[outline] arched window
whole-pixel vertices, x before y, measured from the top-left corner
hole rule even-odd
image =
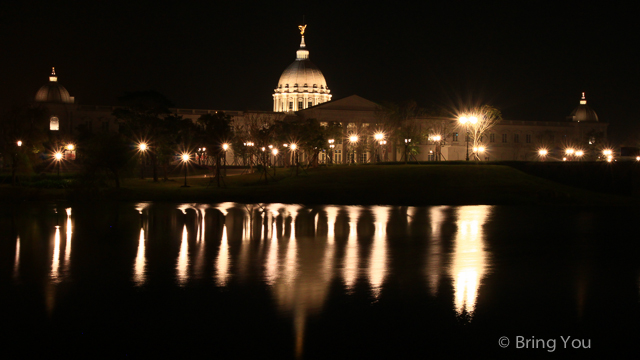
[[[50,130],[53,131],[59,131],[59,119],[55,116],[51,116],[50,119]]]

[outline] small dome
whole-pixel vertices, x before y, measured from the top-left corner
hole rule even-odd
[[[569,117],[570,120],[577,122],[586,122],[584,121],[593,122],[598,122],[598,117],[595,111],[587,105],[587,102],[585,98],[585,94],[583,91],[582,96],[580,101],[580,105],[573,110]]]
[[[69,104],[74,103],[74,98],[69,95],[69,93],[64,86],[60,85],[57,81],[57,77],[55,73],[55,69],[53,67],[52,74],[49,78],[49,83],[44,85],[40,88],[36,94],[35,99],[36,102],[57,103],[67,103]]]

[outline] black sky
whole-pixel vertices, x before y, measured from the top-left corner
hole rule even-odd
[[[239,110],[271,110],[273,91],[283,70],[294,60],[299,43],[298,27],[304,14],[308,25],[305,37],[312,61],[321,69],[336,100],[354,94],[379,102],[413,100],[424,106],[456,107],[488,103],[501,109],[506,119],[539,120],[563,120],[578,103],[582,90],[602,120],[609,122],[612,139],[623,142],[629,134],[640,133],[637,110],[639,67],[635,52],[640,39],[634,9],[574,2],[555,4],[548,2],[506,2],[496,6],[488,2],[422,2],[417,6],[398,2],[375,6],[370,2],[356,4],[316,2],[296,3],[234,2],[176,2],[168,5],[160,2],[89,2],[61,5],[51,2],[11,1],[0,4],[0,67],[1,106],[30,100],[40,86],[46,83],[50,68],[55,65],[61,82],[80,104],[114,105],[125,91],[154,89],[164,94],[179,107]]]

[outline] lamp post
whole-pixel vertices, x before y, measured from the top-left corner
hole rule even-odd
[[[335,146],[334,144],[335,140],[334,139],[330,139],[328,140],[329,146],[329,160],[333,165],[333,150]]]
[[[59,150],[54,153],[54,158],[57,163],[57,174],[59,178],[60,176],[60,171],[61,163],[63,156],[62,152],[59,151]]]
[[[379,143],[382,148],[383,152],[382,157],[383,157],[383,161],[386,161],[386,156],[387,150],[386,146],[387,142],[386,140],[381,140]]]
[[[226,165],[227,151],[229,148],[229,144],[225,143],[223,143],[222,146],[223,152],[224,150],[223,167],[223,176],[227,177],[226,176]]]
[[[277,162],[278,149],[277,148],[273,148],[272,150],[272,154],[274,157],[273,163],[274,171],[274,177],[276,176]]]
[[[406,165],[408,162],[408,146],[410,145],[411,141],[411,139],[404,139],[405,145],[405,163]]]
[[[571,148],[569,148],[565,150],[565,154],[566,154],[569,161],[571,161],[572,158],[574,154],[575,150]]]
[[[612,152],[613,151],[609,149],[605,149],[604,151],[603,149],[603,155],[606,157],[607,161],[607,162],[611,162],[613,157]]]
[[[540,156],[541,161],[545,161],[546,157],[548,153],[549,152],[545,149],[539,149],[538,152],[539,158]]]
[[[144,160],[146,152],[148,148],[147,144],[143,142],[138,145],[139,150],[141,153],[141,179],[144,179]]]
[[[475,116],[462,116],[459,118],[459,122],[463,125],[465,125],[466,131],[466,161],[469,161],[469,126],[471,125],[475,125],[479,119]]]
[[[376,161],[379,162],[380,162],[379,156],[378,153],[378,148],[380,147],[381,143],[384,138],[384,134],[380,132],[377,133],[373,135],[376,142],[377,146],[378,145],[375,150],[376,150]]]
[[[436,147],[435,161],[439,161],[440,159],[440,145],[441,137],[440,135],[436,135],[432,137],[432,139],[435,143]]]
[[[190,154],[187,153],[183,153],[181,156],[185,170],[184,185],[180,187],[189,187],[187,184],[187,178],[188,164],[190,160]]]
[[[349,137],[350,144],[352,148],[352,161],[355,165],[356,162],[355,155],[355,145],[353,144],[357,144],[358,140],[359,140],[358,136],[354,134]],[[350,163],[349,166],[351,163],[350,161]]]
[[[295,161],[296,169],[296,176],[298,176],[298,160],[296,151],[297,147],[297,143],[296,145],[295,143],[290,145],[290,148],[293,153],[293,160]]]

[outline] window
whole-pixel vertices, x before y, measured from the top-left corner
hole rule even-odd
[[[453,140],[451,141],[456,142],[458,141],[458,133],[454,133],[453,136]]]
[[[299,100],[298,105],[298,110],[304,109],[303,108],[303,101],[301,100]]]
[[[526,134],[526,143],[531,143],[531,134]]]
[[[307,108],[308,106],[308,108],[313,106],[311,101],[309,101],[308,104]]]
[[[56,116],[52,116],[50,119],[50,130],[53,131],[58,131],[59,129],[59,120]]]
[[[495,134],[491,133],[489,137],[490,137],[490,142],[493,143],[495,142]]]
[[[519,134],[514,134],[514,143],[519,143]]]
[[[502,143],[507,143],[507,134],[502,134]]]
[[[292,111],[293,109],[293,101],[289,102],[289,110]]]

